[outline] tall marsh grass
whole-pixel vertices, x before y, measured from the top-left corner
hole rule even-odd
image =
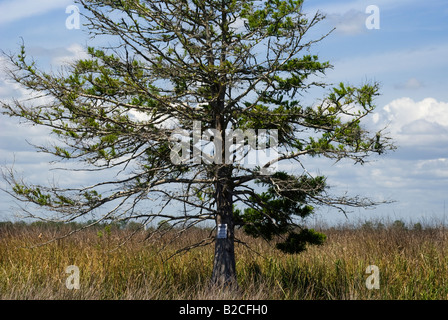
[[[213,246],[201,247],[167,260],[175,251],[187,243],[202,239],[209,234],[209,230],[195,229],[172,243],[162,239],[145,241],[146,232],[142,231],[121,246],[122,242],[131,231],[116,229],[105,232],[87,229],[62,240],[55,241],[43,246],[31,247],[50,239],[64,231],[48,228],[9,225],[0,227],[0,299],[267,299],[448,299],[448,230],[434,227],[408,229],[395,225],[376,227],[368,224],[361,227],[351,228],[341,227],[322,230],[327,236],[327,242],[321,246],[311,247],[301,255],[285,255],[262,240],[249,238],[237,232],[238,238],[247,242],[251,248],[238,244],[236,248],[239,290],[219,292],[209,287],[213,258]],[[366,267],[375,264],[380,270],[380,288],[369,290],[366,286]],[[80,289],[69,290],[66,286],[67,275],[65,268],[74,264],[80,269]],[[159,250],[164,245],[164,251]]]

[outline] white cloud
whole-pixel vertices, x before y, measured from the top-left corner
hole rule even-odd
[[[0,57],[0,100],[5,103],[11,102],[13,98],[23,99],[31,97],[31,92],[23,87],[19,84],[9,78],[8,70],[12,68],[10,61],[3,57]]]
[[[389,123],[389,129],[394,136],[402,143],[406,145],[414,145],[419,141],[427,141],[432,139],[432,141],[440,141],[440,139],[448,139],[448,102],[437,101],[435,98],[427,98],[420,101],[415,101],[410,98],[406,97],[394,100],[388,104],[383,109],[382,114]]]
[[[368,220],[373,216],[385,218],[395,215],[401,219],[420,219],[436,208],[440,208],[446,198],[448,177],[448,159],[442,158],[428,159],[424,160],[395,158],[389,154],[385,154],[377,161],[371,162],[361,166],[355,165],[350,161],[342,161],[335,165],[330,165],[330,161],[312,158],[304,163],[309,171],[321,170],[321,174],[325,175],[330,188],[330,193],[336,195],[342,195],[367,197],[375,201],[392,200],[397,202],[392,204],[382,205],[370,210],[356,210],[352,208],[346,208],[350,212],[348,216],[350,220],[356,221],[356,212]],[[334,219],[333,215],[327,219]],[[325,208],[320,212],[325,212]]]
[[[384,217],[396,216],[397,218],[418,220],[430,214],[439,213],[438,209],[442,208],[448,189],[448,102],[438,100],[431,98],[416,100],[406,97],[389,101],[381,110],[380,107],[372,120],[375,128],[381,128],[388,124],[387,130],[399,149],[395,152],[388,153],[384,155],[371,157],[373,161],[362,166],[354,165],[350,160],[344,160],[336,164],[324,159],[318,158],[302,159],[303,164],[310,173],[320,173],[328,177],[328,183],[331,187],[330,192],[337,195],[344,194],[366,196],[374,200],[388,199],[398,201],[394,204],[381,206],[374,210],[368,211],[359,210],[359,214],[369,219],[372,214]],[[295,164],[296,169],[299,174],[301,168]],[[354,215],[350,214],[348,218],[352,219]]]
[[[68,0],[38,0],[40,1],[32,0],[8,0],[0,2],[0,25],[9,23],[25,18],[38,15],[43,14],[52,10],[60,8],[64,8],[68,5],[74,1]]]
[[[50,62],[54,65],[63,65],[81,59],[86,59],[90,58],[86,51],[81,45],[77,43],[73,43],[63,51],[62,55],[57,56],[53,57],[52,61]]]

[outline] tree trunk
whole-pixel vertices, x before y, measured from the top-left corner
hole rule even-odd
[[[234,227],[233,210],[232,193],[227,183],[223,183],[221,179],[216,184],[216,192],[217,214],[216,220],[217,226],[217,232],[215,241],[215,251],[212,276],[212,284],[221,287],[237,287],[236,265],[235,261],[234,240]],[[218,177],[225,175],[228,168],[219,168],[220,173]]]
[[[236,267],[234,245],[234,230],[233,201],[232,197],[233,189],[231,179],[233,167],[225,164],[226,149],[223,144],[226,140],[225,132],[227,125],[224,114],[225,110],[225,100],[228,80],[226,72],[219,75],[219,84],[214,88],[213,92],[217,99],[215,107],[215,124],[217,131],[221,133],[221,145],[223,145],[221,149],[221,164],[218,164],[215,177],[216,198],[217,211],[216,218],[217,232],[215,241],[215,251],[212,276],[212,284],[219,287],[237,288],[237,282]],[[226,54],[229,44],[227,35],[229,26],[227,19],[227,2],[222,0],[222,19],[221,23],[222,39],[222,49],[220,57],[221,68],[226,64]],[[207,37],[211,48],[214,44],[212,38]],[[210,61],[210,65],[214,65],[214,57]]]

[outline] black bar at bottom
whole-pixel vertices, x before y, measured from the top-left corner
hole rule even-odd
[[[46,319],[50,317],[57,319],[72,317],[84,320],[87,316],[90,320],[93,316],[103,319],[110,317],[121,320],[148,319],[161,319],[165,320],[178,319],[233,319],[237,318],[254,319],[303,319],[312,315],[319,318],[323,316],[340,317],[358,319],[368,316],[375,316],[380,319],[386,315],[390,316],[392,311],[402,317],[424,311],[435,315],[439,311],[445,310],[448,306],[447,301],[350,301],[308,301],[296,300],[292,301],[236,300],[189,300],[123,301],[107,300],[95,301],[89,300],[85,301],[75,300],[68,301],[40,300],[11,300],[7,301],[0,301],[0,308],[5,316],[10,310],[15,318],[23,318],[20,316],[30,315],[34,317],[40,315]]]

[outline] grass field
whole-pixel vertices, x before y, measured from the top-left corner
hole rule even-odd
[[[448,231],[443,228],[422,228],[420,224],[409,228],[397,223],[386,226],[366,222],[363,226],[330,228],[322,231],[328,236],[325,245],[310,248],[300,255],[284,255],[262,240],[248,238],[238,232],[238,237],[248,243],[252,249],[239,244],[236,248],[239,289],[233,292],[212,290],[208,284],[211,274],[213,255],[213,245],[195,249],[167,260],[172,253],[186,244],[206,237],[210,231],[196,228],[171,243],[166,239],[144,240],[146,233],[140,230],[131,240],[121,246],[122,241],[131,231],[127,229],[86,229],[68,238],[30,249],[29,246],[38,244],[64,232],[61,228],[4,224],[0,228],[0,299],[267,299],[448,299]],[[365,272],[369,265],[377,265],[379,272],[379,289],[367,289],[366,281],[370,275]],[[72,264],[79,268],[79,289],[68,289],[65,282],[70,275],[65,269]]]

